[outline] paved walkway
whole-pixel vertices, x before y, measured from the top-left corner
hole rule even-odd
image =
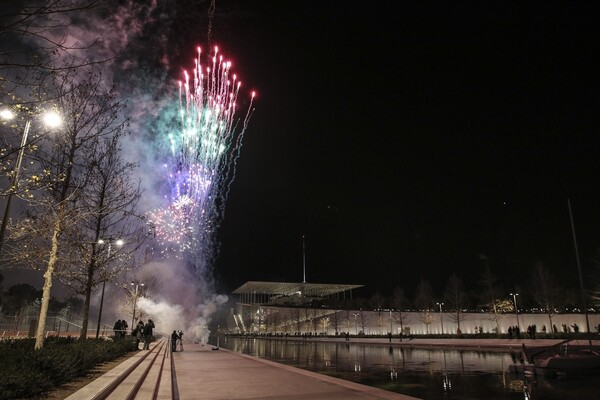
[[[357,399],[385,399],[406,400],[415,398],[331,377],[222,349],[214,350],[212,346],[186,343],[184,351],[173,353],[179,395],[182,400],[204,399],[208,400],[269,399],[295,400],[306,399],[316,400]]]
[[[405,400],[414,398],[289,366],[211,346],[185,342],[185,351],[172,353],[160,341],[153,344],[149,353],[138,352],[125,362],[72,395],[69,399],[107,398],[112,399],[158,399],[195,400],[200,399],[213,400],[274,399],[289,400],[386,399]],[[553,339],[417,339],[393,339],[391,345],[397,346],[459,349],[463,348],[508,351],[521,350],[523,343],[528,347],[555,345],[561,341]],[[389,339],[353,338],[349,342],[390,346]],[[260,338],[256,339],[283,340],[332,341],[346,343],[343,338]],[[97,395],[115,382],[118,377],[124,377],[119,381],[117,389],[107,397]],[[177,389],[171,393],[171,373],[175,376]],[[134,368],[130,376],[124,372]],[[132,387],[140,387],[140,391],[132,391]],[[594,341],[594,345],[600,345],[599,341]],[[154,378],[145,379],[146,374]],[[173,360],[174,370],[170,368]],[[161,362],[153,363],[158,358]]]

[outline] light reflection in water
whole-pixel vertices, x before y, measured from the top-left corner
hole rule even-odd
[[[465,350],[445,350],[414,347],[375,345],[340,342],[322,342],[307,340],[302,341],[275,339],[227,337],[222,347],[235,351],[328,375],[424,399],[529,399],[533,400],[550,399],[597,399],[595,378],[560,381],[537,378],[532,382],[508,373],[508,367],[517,358],[515,353]],[[561,395],[556,398],[551,394],[558,391]]]

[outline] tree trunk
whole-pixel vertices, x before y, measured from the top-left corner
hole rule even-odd
[[[87,334],[89,319],[89,313],[91,296],[92,286],[92,279],[88,279],[86,286],[84,306],[83,312],[84,311],[81,331],[80,334],[80,340],[84,340],[87,338]],[[90,273],[93,275],[93,268]]]
[[[52,284],[52,280],[58,253],[58,238],[60,230],[60,212],[56,220],[53,233],[51,251],[48,263],[47,269],[44,275],[44,281],[43,294],[37,330],[36,336],[35,349],[43,349],[46,320],[49,304]]]

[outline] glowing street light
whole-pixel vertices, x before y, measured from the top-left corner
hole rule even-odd
[[[439,306],[440,319],[441,329],[441,333],[444,334],[443,321],[442,310],[442,306],[445,304],[442,302],[437,302],[439,303],[435,303]]]
[[[518,293],[510,293],[511,296],[513,296],[514,305],[516,318],[517,320],[517,327],[519,328],[519,332],[521,330],[518,316],[517,298],[516,296],[520,295]]]
[[[104,279],[102,286],[101,299],[97,326],[96,339],[98,339],[99,335],[103,306],[106,279]],[[111,249],[112,245],[113,239],[111,238],[106,240],[102,239],[98,240],[98,244],[102,245],[106,243],[108,244],[107,255],[107,264],[110,264]],[[113,240],[116,245],[121,246],[124,242],[120,239]]]
[[[0,253],[4,240],[5,233],[13,195],[17,188],[20,171],[28,136],[31,125],[31,120],[29,116],[26,120],[25,127],[23,133],[17,160],[14,171],[13,179],[7,195],[5,210],[2,221],[2,224],[0,228]],[[44,124],[50,128],[58,127],[62,122],[61,116],[53,112],[49,112],[43,115]],[[14,118],[14,114],[8,109],[0,110],[0,118],[6,120],[10,120]]]

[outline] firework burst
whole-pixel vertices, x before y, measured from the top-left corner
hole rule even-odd
[[[243,117],[237,116],[237,101],[241,83],[231,71],[231,62],[224,60],[215,46],[214,53],[206,65],[202,64],[202,55],[200,47],[192,74],[184,73],[184,80],[179,82],[179,112],[175,129],[168,134],[168,153],[164,169],[168,191],[165,195],[167,206],[149,213],[149,220],[154,227],[156,236],[163,248],[163,253],[183,257],[187,254],[193,256],[195,265],[210,263],[214,254],[216,229],[222,219],[228,191],[235,174],[235,165],[240,153],[243,136],[251,114],[254,93],[252,93],[248,107]]]

